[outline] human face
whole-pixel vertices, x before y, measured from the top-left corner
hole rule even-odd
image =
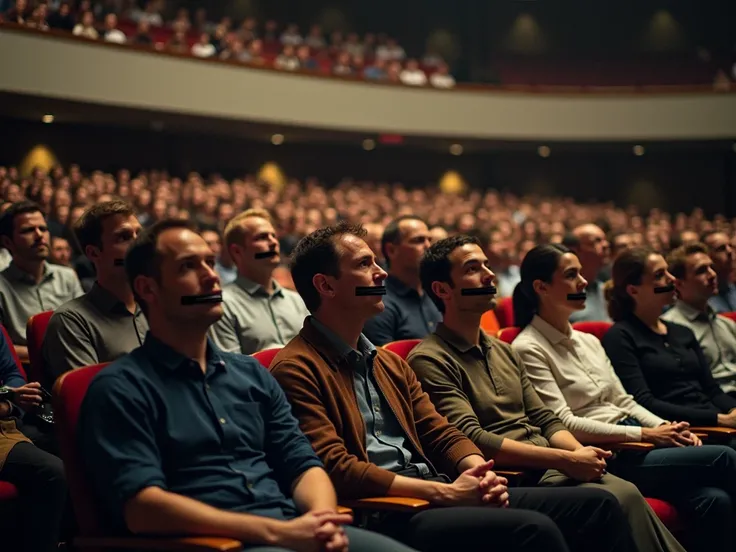
[[[386,251],[391,263],[391,269],[395,268],[399,271],[415,272],[418,275],[420,260],[430,245],[430,237],[427,225],[423,221],[410,219],[402,221],[399,225],[399,229],[401,237],[398,244],[387,244]]]
[[[689,304],[704,304],[709,298],[717,293],[718,289],[718,281],[713,262],[711,258],[705,253],[694,253],[686,258],[685,265],[685,275],[683,279],[675,282],[679,298]]]
[[[339,273],[337,277],[319,274],[315,276],[315,284],[322,295],[323,301],[329,300],[340,306],[341,310],[348,311],[358,319],[366,320],[383,311],[385,307],[381,296],[356,296],[355,291],[357,287],[382,286],[387,275],[385,271],[377,264],[375,255],[364,240],[351,234],[346,234],[336,238],[335,244],[339,260]]]
[[[634,247],[632,236],[628,234],[622,234],[615,237],[613,242],[612,253],[615,257],[626,251]]]
[[[647,310],[652,309],[662,309],[673,302],[675,295],[674,288],[671,292],[661,293],[656,293],[655,290],[661,288],[674,284],[675,278],[668,272],[668,266],[664,258],[658,254],[653,254],[648,257],[646,269],[642,277],[642,281],[640,285],[631,285],[627,286],[627,292],[633,297],[638,308]]]
[[[719,232],[708,237],[707,242],[710,252],[710,256],[713,262],[715,271],[719,275],[719,279],[728,283],[733,272],[734,262],[734,250],[726,233]]]
[[[434,243],[448,237],[448,232],[441,226],[436,226],[429,230],[430,238],[430,243]]]
[[[158,238],[157,249],[160,260],[159,278],[139,276],[135,282],[136,290],[148,306],[148,318],[157,318],[164,323],[174,326],[184,325],[197,327],[205,331],[223,315],[222,303],[205,303],[194,305],[182,305],[182,298],[186,296],[197,296],[221,291],[219,278],[214,269],[215,257],[210,248],[202,237],[188,229],[174,228],[163,232]]]
[[[455,308],[460,312],[470,313],[481,315],[496,306],[496,300],[495,295],[465,296],[461,294],[463,289],[475,289],[493,286],[495,279],[495,275],[489,267],[489,260],[480,246],[470,243],[461,246],[452,251],[448,257],[452,267],[450,273],[452,286],[438,282],[433,284],[442,294],[434,293],[446,302],[446,311]]]
[[[12,241],[4,238],[5,245],[12,255],[15,260],[30,262],[46,260],[49,256],[50,252],[50,234],[44,217],[41,212],[34,212],[19,215],[15,217],[14,224],[13,237]]]
[[[102,222],[101,249],[94,246],[87,246],[86,254],[95,264],[100,275],[104,276],[115,273],[118,277],[125,278],[125,271],[123,266],[116,265],[116,260],[124,259],[130,245],[141,231],[141,226],[137,219],[134,215],[115,214],[106,218]]]
[[[580,260],[582,264],[586,269],[593,268],[600,268],[608,261],[609,251],[609,244],[602,229],[595,224],[586,225],[579,231],[578,236],[580,241],[579,254]]]
[[[221,254],[222,248],[222,244],[220,236],[217,232],[210,230],[206,230],[202,232],[201,231],[201,235],[213,252],[218,259]]]
[[[63,266],[71,266],[71,248],[68,241],[66,239],[59,237],[52,238],[52,243],[50,255],[50,261],[55,264]]]
[[[573,253],[566,253],[560,256],[557,268],[553,274],[550,283],[539,280],[534,281],[534,289],[539,299],[540,305],[548,306],[558,311],[563,310],[567,312],[568,316],[574,312],[585,308],[585,299],[578,299],[572,300],[568,298],[570,294],[580,294],[586,289],[588,282],[582,275],[582,266],[577,256]]]
[[[242,244],[235,244],[231,249],[232,258],[242,272],[248,272],[254,269],[263,269],[272,270],[281,262],[280,251],[280,245],[274,228],[271,222],[263,218],[254,216],[246,218],[241,224],[245,234]],[[263,258],[256,258],[258,254],[274,251],[275,255]]]

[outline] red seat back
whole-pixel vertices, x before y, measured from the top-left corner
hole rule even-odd
[[[0,325],[0,329],[6,342],[7,343],[15,362],[18,369],[23,378],[27,380],[27,375],[13,344],[11,339],[7,331],[3,325]],[[1,385],[4,382],[0,382]]]
[[[282,347],[277,347],[275,348],[267,349],[254,353],[252,356],[258,360],[266,369],[270,369],[270,365],[277,354],[281,351]]]
[[[42,351],[42,346],[45,334],[50,320],[54,311],[45,311],[30,317],[27,323],[27,344],[30,363],[29,371],[28,375],[29,381],[36,381],[47,387],[50,382],[46,382],[46,373]]]
[[[736,312],[722,312],[724,313],[720,313],[720,316],[727,318],[736,322]]]
[[[596,336],[600,341],[606,333],[611,327],[613,323],[602,321],[583,321],[572,324],[572,326],[575,330]]]
[[[82,403],[90,383],[97,373],[110,363],[104,363],[75,370],[65,373],[56,381],[53,391],[53,402],[55,418],[55,425],[73,506],[82,536],[103,536],[103,530],[90,486],[85,474],[81,453],[77,447],[77,425]]]
[[[401,340],[388,343],[382,347],[398,355],[405,361],[411,352],[421,341],[420,339],[409,339],[407,340]]]
[[[518,336],[521,333],[522,329],[518,327],[508,327],[500,329],[497,335],[497,337],[502,341],[508,344],[512,344],[513,342]]]
[[[513,327],[515,324],[515,319],[513,309],[513,302],[511,297],[503,297],[499,299],[495,308],[495,314],[501,328]]]

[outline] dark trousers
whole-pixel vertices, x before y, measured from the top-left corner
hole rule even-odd
[[[688,522],[688,550],[692,552],[717,549],[732,550],[734,541],[734,522],[736,518],[736,451],[726,446],[706,445],[700,447],[664,448],[643,452],[621,452],[609,464],[610,470],[620,477],[637,485],[643,495],[668,501],[674,505],[678,511]]]
[[[390,534],[422,552],[444,552],[451,550],[522,552],[533,551],[560,552],[564,551],[629,552],[636,549],[629,526],[617,500],[608,492],[595,489],[563,488],[515,488],[510,490],[510,507],[505,509],[489,507],[455,507],[430,509],[410,516],[393,516],[377,528]]]
[[[6,459],[0,474],[0,479],[12,483],[18,488],[17,515],[19,526],[3,537],[2,549],[23,552],[51,552],[57,549],[60,526],[66,503],[67,491],[62,461],[58,458],[27,442],[21,442],[14,446]],[[17,540],[6,548],[6,537]]]

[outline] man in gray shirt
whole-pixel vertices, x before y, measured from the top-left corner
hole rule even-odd
[[[21,360],[27,363],[28,355],[26,336],[26,325],[30,317],[45,311],[54,310],[62,304],[84,293],[74,269],[50,264],[46,261],[50,253],[50,235],[46,221],[38,204],[26,200],[12,204],[0,218],[0,239],[3,245],[10,253],[13,259],[10,265],[0,273],[0,321],[6,328]]]
[[[217,346],[228,352],[251,354],[261,350],[285,345],[301,330],[304,320],[309,314],[303,301],[297,293],[279,286],[272,277],[281,260],[279,242],[268,211],[259,209],[249,209],[233,218],[225,228],[225,244],[238,271],[237,279],[223,288],[224,316],[211,327],[210,334]]]
[[[718,293],[719,285],[713,261],[709,255],[708,247],[700,242],[682,246],[672,251],[668,257],[669,271],[676,279],[675,284],[678,294],[678,299],[673,307],[664,315],[663,319],[688,327],[693,331],[709,364],[714,377],[724,392],[736,395],[736,323],[724,317],[718,316],[713,308],[709,303],[710,299]]]
[[[142,228],[130,204],[122,200],[112,200],[96,204],[86,210],[73,227],[80,246],[96,269],[97,279],[91,290],[86,294],[62,305],[52,316],[44,338],[43,349],[46,375],[50,383],[67,371],[89,365],[112,361],[142,344],[148,329],[148,323],[132,294],[122,262],[129,246]]]

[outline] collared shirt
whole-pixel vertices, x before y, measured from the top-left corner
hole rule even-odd
[[[582,442],[621,441],[641,441],[641,427],[655,427],[667,421],[643,408],[624,389],[598,339],[594,336],[577,331],[568,326],[568,331],[565,335],[537,315],[514,341],[512,346],[522,359],[532,384],[542,400]],[[640,425],[616,425],[627,418],[635,418]]]
[[[149,333],[143,345],[99,372],[90,385],[82,404],[78,428],[79,444],[84,451],[85,468],[91,479],[98,506],[114,528],[125,532],[124,507],[128,500],[147,487],[156,487],[197,500],[217,508],[281,519],[290,519],[298,515],[294,502],[284,494],[305,470],[322,466],[291,413],[291,408],[281,388],[269,373],[253,357],[224,353],[208,342],[206,372],[195,361],[182,355]]]
[[[31,276],[17,267],[14,262],[0,274],[0,321],[5,327],[15,345],[26,346],[26,325],[30,317],[45,311],[52,310],[84,293],[78,278],[73,269],[66,267],[44,263],[44,272],[41,280],[38,284]]]
[[[423,340],[409,355],[408,361],[439,412],[469,437],[487,457],[493,457],[500,449],[504,438],[545,447],[549,446],[549,438],[557,432],[567,428],[540,399],[529,381],[523,363],[509,345],[480,331],[479,345],[471,344],[441,323],[435,332]]]
[[[259,284],[240,276],[234,283],[226,285],[223,289],[223,317],[211,327],[210,335],[216,344],[224,351],[245,354],[252,354],[261,350],[283,346],[299,333],[305,318],[310,314],[298,293],[284,288],[273,282],[274,291],[270,294]]]
[[[713,376],[723,391],[728,393],[736,391],[736,322],[716,314],[712,307],[707,306],[706,312],[702,312],[679,300],[675,304],[662,318],[669,321],[688,327],[692,330],[708,362]]]
[[[584,309],[580,311],[575,311],[570,318],[571,323],[586,321],[601,321],[612,322],[607,309],[607,303],[604,296],[603,283],[599,281],[595,280],[588,284],[586,291],[587,295]]]
[[[331,330],[315,318],[310,317],[310,321],[318,331],[322,333],[336,351],[339,357],[347,360],[354,373],[354,387],[358,405],[366,429],[366,447],[370,461],[379,467],[394,472],[414,467],[424,476],[430,473],[429,467],[422,463],[412,464],[411,445],[377,384],[373,373],[374,361],[378,350],[362,333],[358,342],[358,350],[352,348]]]
[[[387,294],[383,299],[385,307],[383,312],[372,318],[364,325],[364,332],[367,338],[376,346],[382,346],[393,341],[409,339],[422,339],[432,332],[442,319],[440,312],[426,293],[421,295],[394,276],[389,275],[386,280]]]
[[[47,377],[52,382],[65,372],[82,367],[112,361],[136,348],[142,344],[148,329],[148,323],[140,308],[136,305],[135,315],[131,313],[123,303],[96,282],[87,294],[66,303],[57,309],[51,318],[46,332],[42,348]]]
[[[613,325],[603,337],[602,344],[612,364],[626,391],[632,394],[638,403],[652,412],[666,419],[686,421],[694,425],[709,426],[717,425],[717,415],[736,408],[736,400],[725,394],[714,380],[707,362],[692,330],[684,326],[664,321],[668,332],[664,335],[656,333],[633,314]]]
[[[728,286],[709,299],[708,304],[714,309],[716,313],[728,312],[732,312],[736,311],[736,284],[728,284]]]
[[[234,266],[227,267],[220,262],[219,258],[215,263],[215,270],[220,278],[221,285],[224,286],[233,282],[237,279],[237,268]]]

